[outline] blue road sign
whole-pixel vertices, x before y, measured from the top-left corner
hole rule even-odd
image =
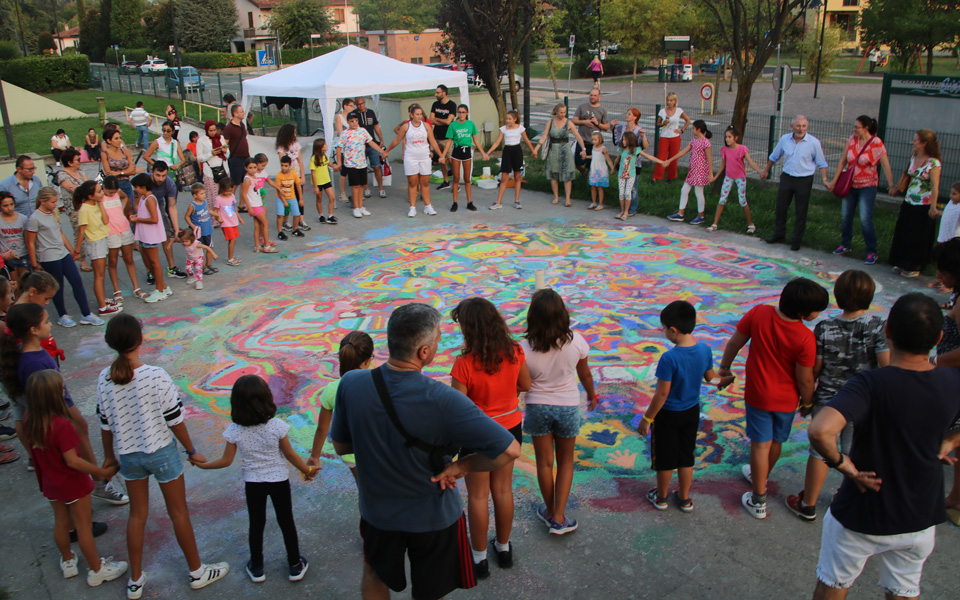
[[[273,56],[268,54],[266,50],[257,50],[257,60],[259,66],[274,66],[275,64]]]

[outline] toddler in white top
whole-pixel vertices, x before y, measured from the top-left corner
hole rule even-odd
[[[310,467],[294,452],[288,437],[289,425],[275,417],[276,409],[270,388],[263,379],[255,375],[245,375],[236,380],[231,393],[231,418],[233,422],[223,433],[226,444],[221,458],[208,462],[191,461],[198,467],[204,469],[218,469],[231,465],[239,449],[242,459],[242,472],[250,521],[249,539],[251,558],[245,568],[252,581],[259,583],[265,580],[263,561],[263,534],[266,521],[266,501],[271,498],[286,550],[290,581],[299,581],[304,577],[309,563],[300,553],[297,534],[293,516],[289,478],[288,461],[303,473],[305,481],[311,479],[320,467]]]

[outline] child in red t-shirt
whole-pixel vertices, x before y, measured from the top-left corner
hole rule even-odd
[[[750,464],[742,467],[743,474],[752,484],[753,490],[742,495],[742,503],[750,515],[759,519],[766,518],[766,496],[767,478],[780,455],[782,443],[787,440],[798,405],[811,408],[814,389],[813,367],[816,357],[816,342],[813,333],[802,321],[812,321],[829,305],[829,293],[824,287],[809,279],[795,278],[784,287],[777,307],[762,305],[752,308],[738,323],[736,331],[726,345],[718,373],[722,377],[731,375],[732,362],[746,343],[751,342],[745,368],[746,433],[751,440]]]
[[[486,299],[475,297],[460,302],[451,313],[452,319],[459,324],[464,340],[464,345],[451,370],[452,387],[472,400],[483,412],[509,431],[520,443],[522,438],[518,392],[530,390],[531,378],[522,347],[512,338],[509,328],[495,306]],[[471,547],[475,573],[479,579],[489,577],[489,566],[487,560],[487,535],[489,524],[488,498],[493,495],[496,535],[494,543],[499,568],[512,567],[512,547],[510,539],[514,513],[512,490],[513,460],[497,470],[489,473],[468,473],[465,478],[468,495],[467,515],[470,527]],[[459,456],[471,455],[472,449],[462,449]]]
[[[94,486],[91,476],[107,480],[118,472],[119,466],[102,468],[79,457],[80,438],[70,420],[64,400],[64,386],[62,376],[52,368],[33,372],[26,384],[27,410],[23,424],[24,441],[32,457],[36,475],[41,492],[50,503],[55,514],[54,540],[61,553],[60,566],[65,579],[78,575],[77,557],[70,549],[69,529],[72,521],[76,529],[79,546],[89,566],[87,582],[91,588],[118,578],[126,572],[128,563],[100,558],[92,533],[91,496]]]

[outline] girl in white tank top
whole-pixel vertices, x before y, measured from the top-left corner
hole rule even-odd
[[[422,120],[419,126],[414,126],[412,122],[409,122],[405,137],[406,144],[405,149],[406,156],[414,160],[421,160],[430,158],[430,150],[428,142],[428,136],[425,123]]]

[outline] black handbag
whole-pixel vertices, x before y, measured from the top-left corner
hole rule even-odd
[[[439,446],[429,444],[413,436],[405,429],[400,421],[387,389],[382,371],[386,366],[382,365],[371,371],[372,377],[380,399],[392,423],[405,440],[407,448],[415,448],[427,454],[434,474],[440,473],[450,461],[447,459],[458,453],[460,449],[459,445]]]
[[[218,183],[229,176],[223,166],[210,166],[213,178],[215,183]]]

